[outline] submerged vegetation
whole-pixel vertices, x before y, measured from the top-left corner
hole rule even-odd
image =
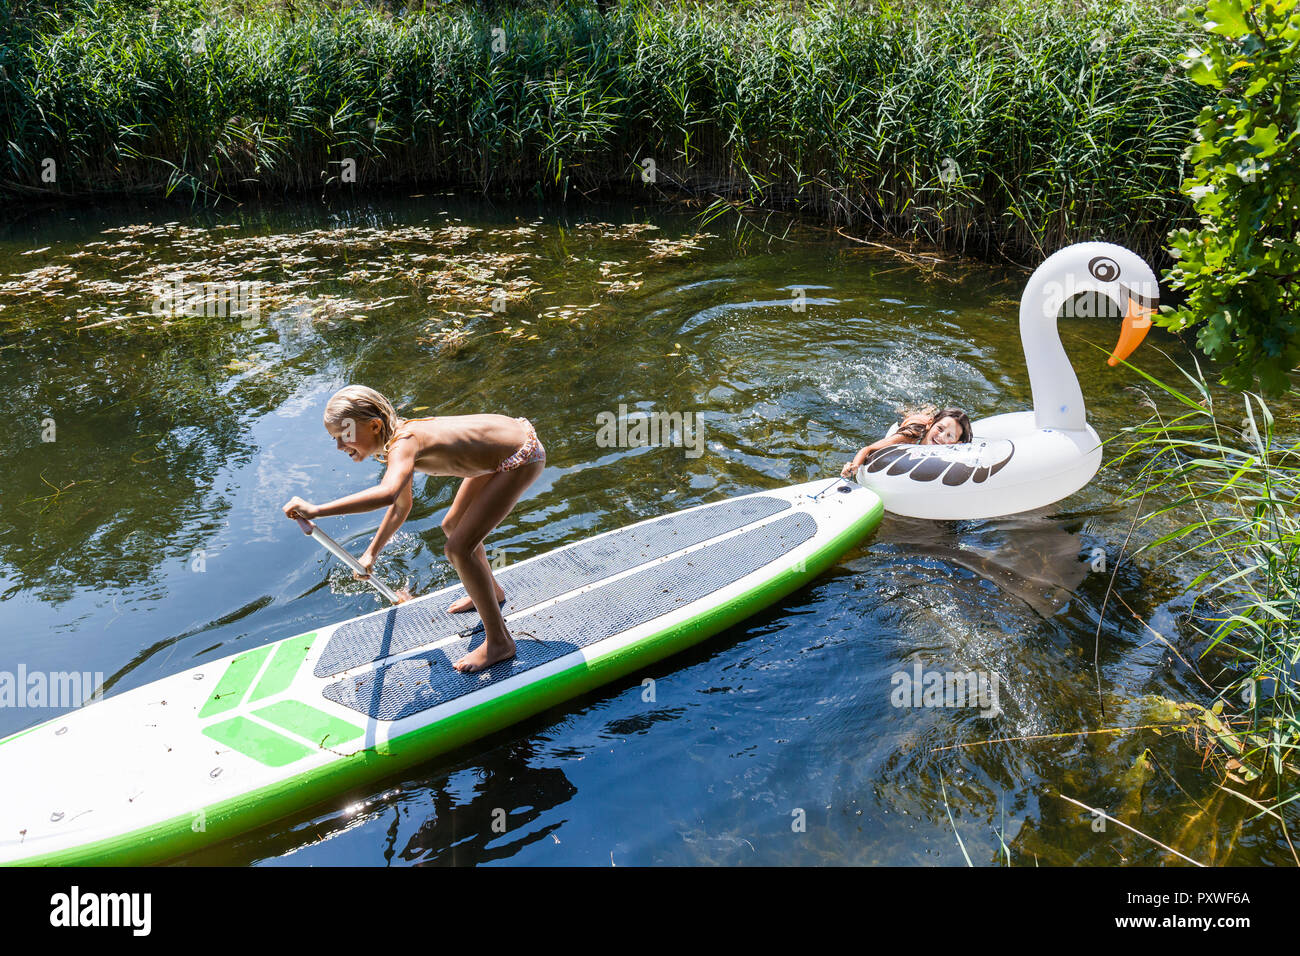
[[[697,232],[675,237],[658,236],[659,227],[650,223],[577,222],[561,252],[553,246],[557,238],[538,221],[491,229],[456,222],[395,226],[347,225],[270,234],[231,234],[232,223],[205,228],[174,222],[113,227],[70,251],[56,244],[20,253],[35,258],[31,267],[0,280],[0,333],[80,332],[106,328],[131,334],[199,324],[196,319],[239,319],[243,329],[254,329],[266,318],[292,316],[299,325],[364,322],[376,312],[436,310],[419,340],[453,352],[472,335],[532,336],[529,322],[597,324],[618,309],[616,299],[641,287],[648,269],[693,254],[713,234]],[[548,279],[559,269],[572,284],[586,280],[590,302],[556,302]],[[627,251],[625,257],[590,262],[575,255],[595,240]],[[51,300],[62,306],[44,317],[30,305]]]
[[[21,196],[176,191],[204,199],[309,190],[372,190],[388,185],[447,186],[503,196],[686,195],[794,209],[837,225],[928,241],[954,250],[1033,261],[1072,241],[1106,237],[1162,263],[1164,236],[1191,208],[1181,193],[1182,154],[1207,94],[1178,64],[1195,28],[1177,17],[1134,0],[1043,7],[1039,4],[862,6],[843,3],[783,5],[561,3],[550,9],[449,6],[405,10],[253,7],[230,17],[197,2],[24,4],[0,0],[9,14],[0,30],[0,132],[8,146],[0,167],[0,189]]]

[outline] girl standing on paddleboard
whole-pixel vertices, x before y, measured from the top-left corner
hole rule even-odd
[[[352,385],[337,392],[326,405],[323,424],[338,448],[358,463],[373,455],[387,467],[378,486],[317,506],[296,496],[282,507],[287,517],[309,519],[388,508],[370,546],[358,561],[369,573],[379,552],[406,519],[411,508],[413,472],[464,479],[441,526],[447,536],[445,553],[464,585],[467,596],[449,605],[450,613],[477,609],[485,626],[485,642],[452,664],[461,673],[477,672],[516,654],[500,608],[505,593],[493,576],[483,543],[487,535],[501,522],[544,468],[545,451],[528,420],[496,414],[483,414],[402,419],[383,395],[368,387]]]

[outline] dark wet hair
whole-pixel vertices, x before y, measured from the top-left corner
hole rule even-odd
[[[906,425],[902,425],[897,429],[896,433],[904,436],[914,443],[918,443],[924,438],[929,426],[918,422],[914,422]]]
[[[970,421],[966,412],[958,407],[948,407],[943,409],[935,415],[932,424],[950,416],[957,422],[960,432],[959,443],[969,443],[972,439],[972,430]]]
[[[937,420],[935,408],[929,404],[918,408],[900,408],[896,411],[900,419],[900,423],[896,433],[905,436],[910,442],[917,443],[921,442],[928,428]],[[920,417],[929,419],[928,423],[914,422],[903,424],[910,417]]]
[[[957,422],[959,430],[959,442],[967,443],[972,440],[972,432],[970,420],[964,410],[958,407],[948,407],[936,411],[933,406],[928,405],[919,409],[907,410],[900,410],[899,414],[905,422],[907,418],[918,417],[929,419],[925,422],[915,421],[905,424],[900,424],[896,431],[913,443],[921,443],[930,429],[937,422],[946,417],[951,417]]]

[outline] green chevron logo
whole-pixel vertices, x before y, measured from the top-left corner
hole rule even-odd
[[[281,767],[306,757],[322,748],[343,744],[362,736],[363,729],[294,699],[282,699],[226,718],[202,729],[204,735],[267,766]],[[250,651],[233,659],[197,716],[205,719],[276,697],[289,688],[302,665],[318,634],[313,632]],[[268,724],[294,735],[288,736],[271,729]]]

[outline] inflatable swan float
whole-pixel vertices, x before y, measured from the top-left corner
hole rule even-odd
[[[1057,316],[1063,304],[1082,292],[1097,292],[1113,300],[1124,315],[1120,338],[1107,363],[1112,366],[1127,358],[1145,337],[1158,304],[1158,282],[1146,262],[1126,248],[1105,242],[1085,242],[1061,249],[1045,260],[1031,276],[1020,301],[1020,330],[1031,386],[1034,410],[1006,413],[971,422],[971,442],[947,445],[898,444],[879,450],[858,469],[857,481],[881,496],[886,511],[905,516],[935,519],[982,519],[1027,511],[1061,500],[1086,485],[1099,468],[1102,456],[1100,439],[1087,422],[1079,382],[1062,345],[1057,328]]]

